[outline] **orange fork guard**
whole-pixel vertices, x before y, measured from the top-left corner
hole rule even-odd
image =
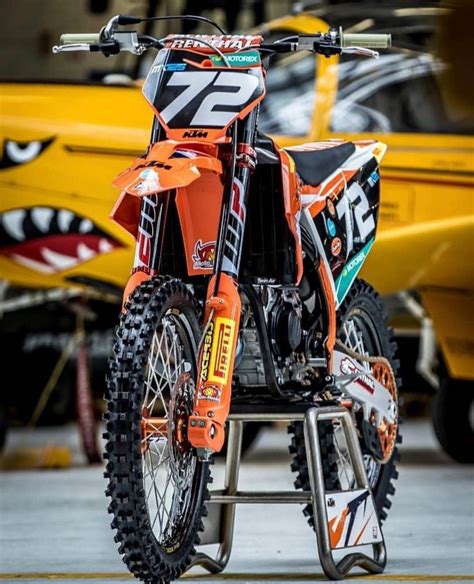
[[[218,453],[222,448],[225,437],[224,426],[230,409],[232,390],[232,380],[240,320],[241,304],[236,282],[229,275],[222,273],[220,277],[218,292],[213,296],[216,275],[212,277],[209,283],[204,320],[206,324],[199,354],[199,363],[193,412],[189,419],[188,430],[188,439],[192,446],[199,449],[208,449]]]

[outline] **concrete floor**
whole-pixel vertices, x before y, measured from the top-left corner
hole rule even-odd
[[[27,471],[3,472],[0,478],[0,582],[42,583],[50,580],[64,584],[91,582],[111,583],[132,580],[118,556],[109,525],[101,466],[85,467],[79,450],[77,433],[74,427],[51,430],[44,429],[33,432],[12,431],[9,438],[7,449],[56,440],[59,444],[68,440],[75,453],[75,467],[64,471]],[[403,461],[393,506],[384,530],[389,558],[385,574],[370,578],[358,576],[357,582],[431,581],[436,582],[474,581],[474,469],[454,464],[440,452],[427,422],[411,422],[402,426],[405,440],[402,450]],[[251,506],[238,507],[233,554],[225,574],[209,577],[197,568],[184,578],[204,584],[228,581],[238,584],[248,582],[308,582],[325,580],[317,558],[314,535],[306,523],[298,506]],[[289,470],[286,432],[266,429],[242,467],[240,488],[255,489],[268,487],[281,490],[291,488],[293,477]],[[217,481],[222,478],[222,464],[214,466]]]

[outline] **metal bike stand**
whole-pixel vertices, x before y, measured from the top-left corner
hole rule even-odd
[[[218,552],[214,558],[202,552],[197,553],[190,567],[199,565],[214,574],[224,570],[229,560],[232,548],[236,503],[253,504],[257,503],[272,504],[312,504],[315,512],[315,528],[320,562],[327,577],[336,580],[343,579],[354,567],[359,566],[371,573],[382,573],[386,564],[386,549],[373,498],[368,481],[356,431],[350,414],[347,409],[339,407],[315,407],[311,405],[304,411],[297,411],[286,413],[254,413],[232,412],[229,418],[229,432],[226,463],[224,491],[211,491],[208,506],[209,514],[205,522],[205,528],[201,538],[201,544],[219,544]],[[311,489],[310,491],[254,492],[238,490],[243,424],[243,422],[261,422],[276,421],[285,422],[304,421],[304,434]],[[372,525],[373,523],[372,542],[351,543],[351,546],[371,543],[373,550],[373,559],[362,552],[349,553],[336,563],[333,556],[333,549],[348,549],[343,546],[332,546],[328,521],[328,507],[334,506],[334,499],[347,493],[370,501],[373,509]],[[329,496],[325,491],[320,448],[318,436],[318,422],[327,420],[340,420],[344,433],[352,464],[356,483],[350,491],[332,491]]]

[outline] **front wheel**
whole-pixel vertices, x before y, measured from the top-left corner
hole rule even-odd
[[[134,291],[118,326],[108,377],[106,425],[106,473],[109,483],[106,493],[111,499],[108,511],[113,514],[112,526],[116,531],[115,540],[120,543],[119,552],[131,572],[144,582],[165,584],[179,577],[189,566],[199,540],[209,479],[209,463],[198,460],[196,453],[187,440],[187,420],[192,410],[197,346],[200,330],[196,305],[189,291],[179,280],[159,277],[142,284]]]

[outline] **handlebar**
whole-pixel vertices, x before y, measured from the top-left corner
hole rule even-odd
[[[62,34],[60,38],[60,45],[81,44],[98,44],[101,39],[101,33],[76,33],[74,34]]]
[[[299,51],[311,51],[328,57],[344,53],[353,53],[376,58],[380,55],[372,49],[383,49],[391,47],[391,34],[353,33],[345,33],[341,30],[332,29],[326,33],[316,33],[312,35],[302,34],[283,41],[253,47],[269,53],[281,53]],[[149,48],[162,48],[169,38],[158,39],[148,36],[139,36],[136,31],[124,31],[118,30],[120,26],[135,24],[149,19],[142,19],[125,15],[118,15],[113,17],[99,33],[63,34],[60,38],[60,45],[52,47],[53,53],[82,50],[102,53],[107,56],[124,51],[139,55]],[[160,17],[164,18],[176,18],[174,17]]]
[[[340,29],[340,44],[343,49],[347,47],[357,47],[373,49],[385,49],[391,47],[391,34],[374,34],[370,33],[364,34],[343,33]]]

